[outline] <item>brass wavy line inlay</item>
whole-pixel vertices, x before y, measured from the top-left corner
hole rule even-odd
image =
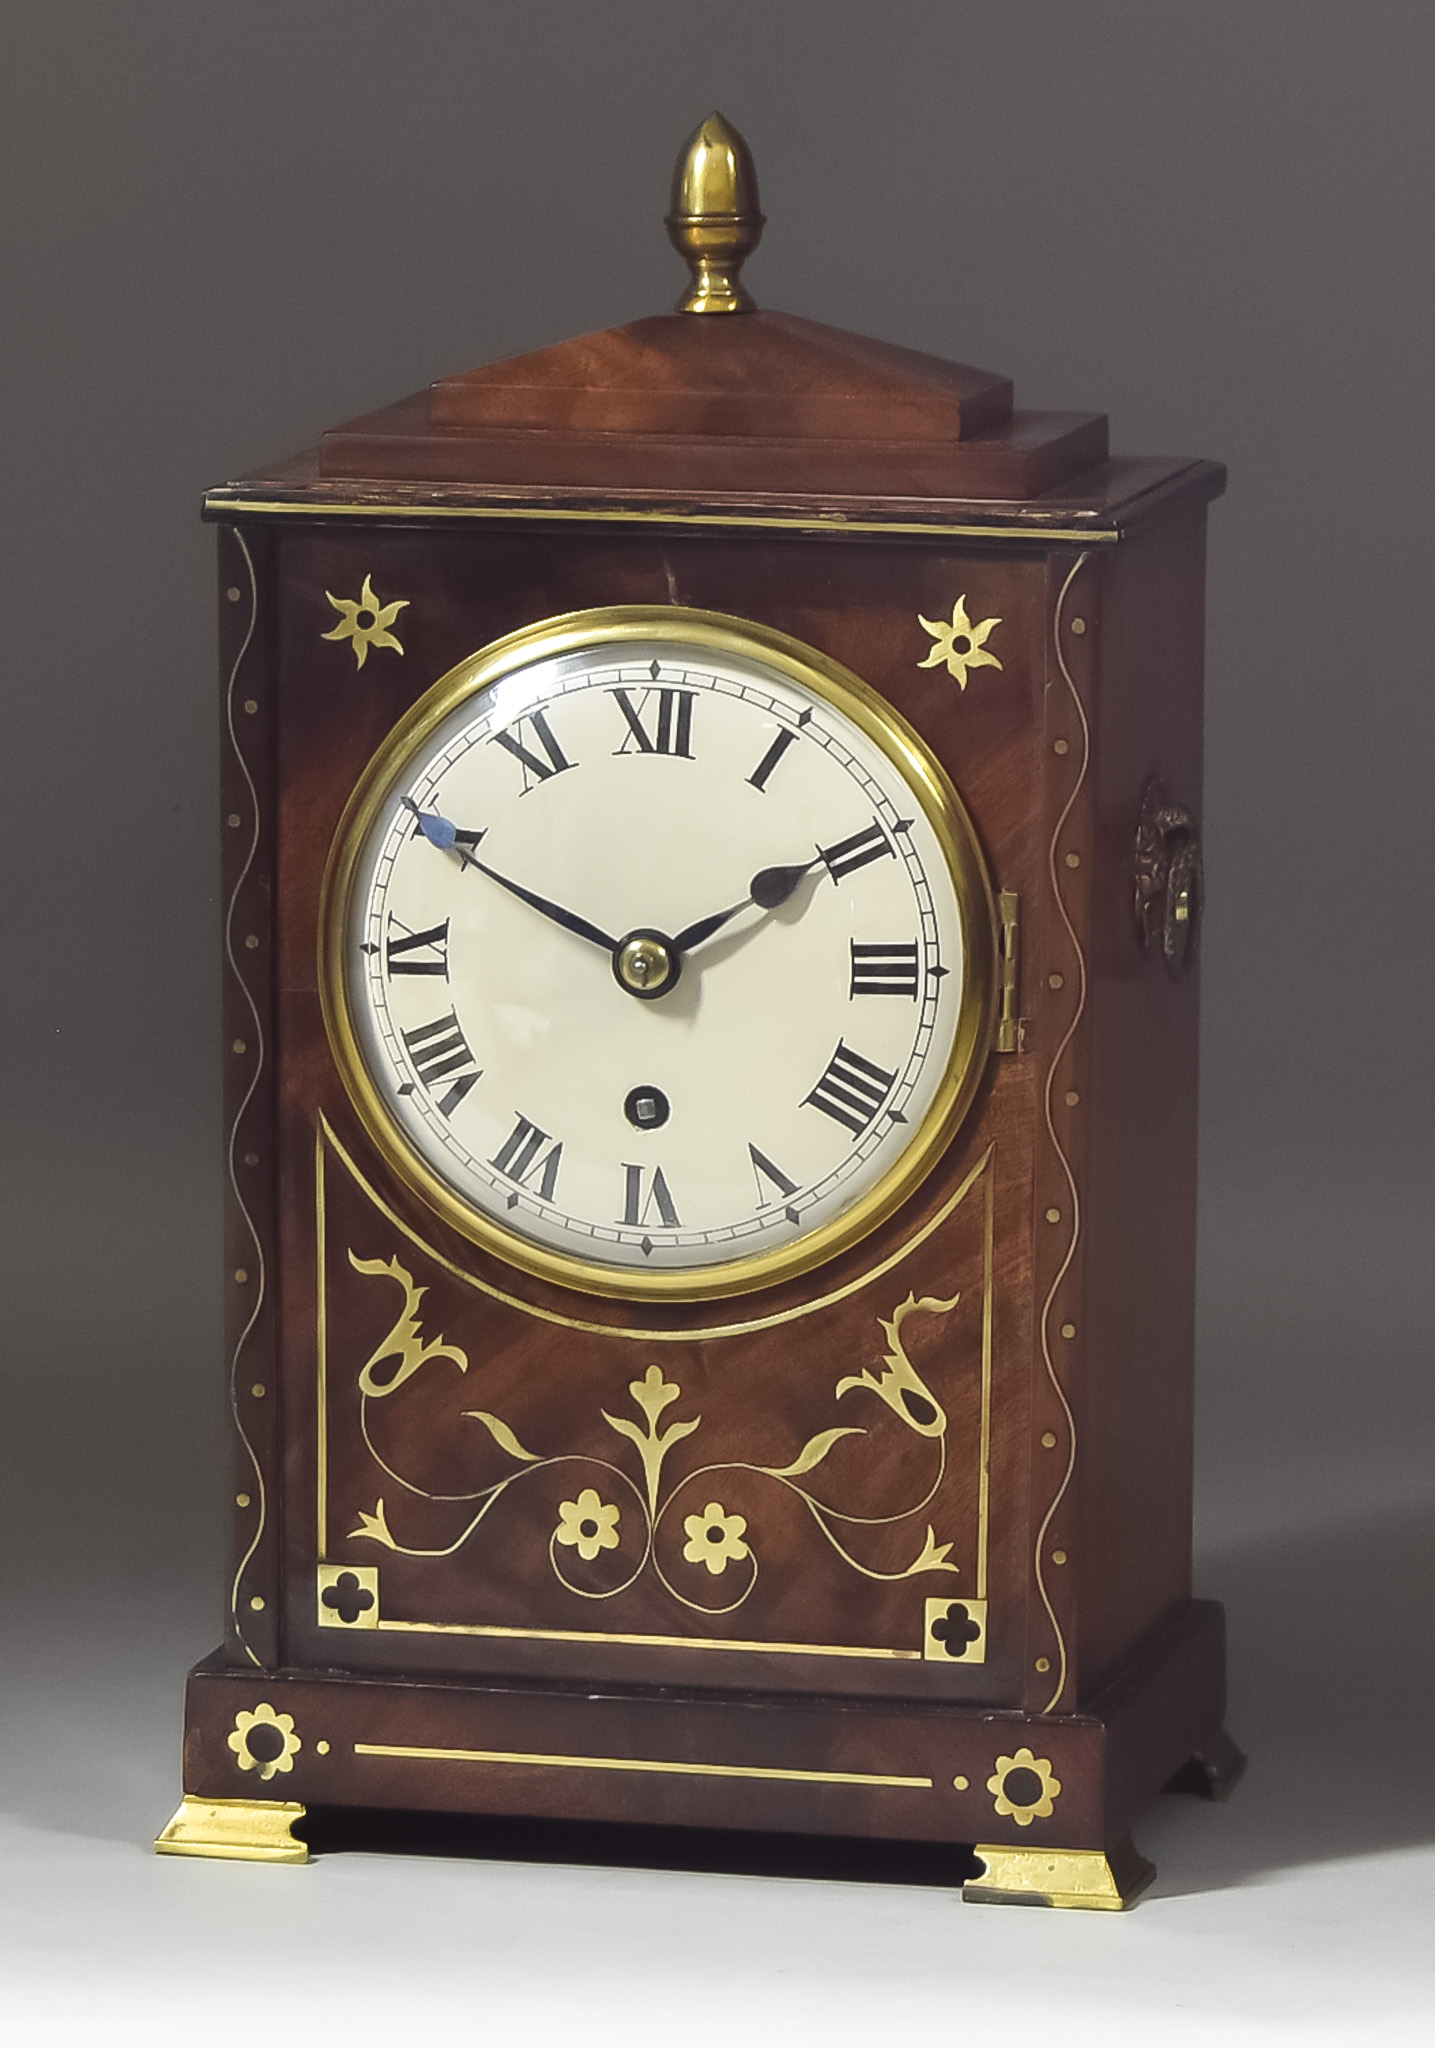
[[[250,551],[238,528],[230,529],[243,557],[249,581],[250,613],[244,636],[231,668],[226,691],[226,724],[230,744],[248,790],[252,814],[251,840],[228,902],[225,925],[225,955],[249,1008],[256,1057],[253,1072],[230,1127],[227,1151],[229,1186],[252,1240],[256,1281],[252,1308],[231,1354],[229,1387],[231,1415],[237,1433],[253,1468],[257,1510],[254,1534],[237,1567],[231,1587],[230,1606],[236,1634],[250,1661],[257,1667],[262,1662],[246,1638],[239,1608],[240,1584],[261,1542],[267,1521],[267,1493],[260,1461],[243,1423],[239,1400],[239,1362],[264,1305],[267,1279],[263,1245],[240,1186],[235,1168],[240,1129],[265,1069],[266,1048],[260,1014],[233,943],[236,907],[258,851],[260,829],[258,791],[241,748],[234,718],[236,684],[254,635],[257,619],[257,580]]]
[[[1081,755],[1077,776],[1055,824],[1048,847],[1048,874],[1053,896],[1073,950],[1077,967],[1077,994],[1072,1016],[1052,1058],[1044,1088],[1045,1127],[1067,1183],[1071,1223],[1068,1243],[1041,1309],[1040,1326],[1042,1355],[1047,1377],[1065,1416],[1067,1428],[1067,1457],[1065,1469],[1036,1534],[1034,1561],[1036,1584],[1053,1632],[1058,1653],[1057,1683],[1042,1712],[1052,1712],[1065,1690],[1068,1673],[1067,1647],[1045,1580],[1043,1561],[1046,1535],[1069,1486],[1076,1461],[1076,1426],[1073,1410],[1057,1374],[1050,1345],[1050,1327],[1055,1298],[1073,1262],[1081,1230],[1081,1203],[1069,1159],[1057,1133],[1052,1111],[1056,1074],[1084,1014],[1088,974],[1080,942],[1064,899],[1057,858],[1059,839],[1083,786],[1089,766],[1090,728],[1082,701],[1064,657],[1061,639],[1062,610],[1073,582],[1090,557],[1085,551],[1074,563],[1059,592],[1053,616],[1053,641],[1057,663],[1071,697],[1081,731]]]
[[[990,1164],[994,1145],[990,1146],[939,1210],[892,1254],[850,1282],[823,1295],[771,1315],[728,1324],[675,1329],[628,1328],[574,1317],[523,1300],[460,1266],[433,1247],[405,1222],[372,1186],[320,1110],[317,1121],[323,1137],[368,1200],[408,1241],[457,1279],[503,1305],[552,1324],[590,1334],[639,1343],[687,1343],[738,1336],[774,1327],[826,1308],[853,1295],[885,1275],[930,1238],[949,1219]]]
[[[931,1777],[905,1776],[623,1758],[379,1744],[354,1743],[354,1755],[420,1760],[437,1760],[654,1774],[665,1774],[745,1780],[908,1788],[932,1790]]]

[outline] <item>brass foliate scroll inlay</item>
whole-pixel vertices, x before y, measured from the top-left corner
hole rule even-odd
[[[675,310],[690,313],[747,313],[755,310],[755,303],[738,278],[743,262],[759,241],[766,221],[760,210],[755,166],[747,143],[723,117],[715,111],[699,127],[682,149],[675,167],[667,228],[670,240],[689,265],[692,282]]]

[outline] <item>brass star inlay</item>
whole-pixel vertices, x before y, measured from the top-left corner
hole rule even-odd
[[[391,649],[403,655],[403,645],[390,630],[398,614],[410,601],[401,599],[382,605],[373,590],[370,577],[365,575],[359,600],[338,599],[326,591],[327,599],[341,615],[340,624],[320,637],[328,641],[351,640],[358,668],[362,669],[371,648]]]
[[[984,644],[993,629],[1002,622],[996,617],[974,623],[968,615],[964,593],[956,600],[950,624],[931,621],[919,614],[919,624],[933,636],[934,644],[925,659],[917,665],[922,668],[931,668],[943,663],[964,692],[970,668],[987,665],[1002,669],[1002,663]]]

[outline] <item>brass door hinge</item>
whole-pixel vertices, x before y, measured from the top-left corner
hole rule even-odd
[[[1021,1050],[1021,1023],[1019,1010],[1020,926],[1020,898],[1017,892],[1002,890],[999,899],[1000,923],[999,959],[999,1003],[996,1048],[1001,1053],[1015,1053]]]

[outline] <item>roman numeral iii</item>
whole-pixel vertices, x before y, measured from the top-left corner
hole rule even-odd
[[[897,1077],[839,1040],[836,1051],[819,1081],[803,1102],[816,1108],[848,1128],[856,1138],[870,1124]]]
[[[893,944],[868,944],[852,941],[850,945],[851,957],[850,998],[871,995],[894,995],[915,999],[918,993],[918,950],[916,942]]]
[[[566,758],[548,723],[546,713],[541,709],[524,718],[520,718],[510,730],[495,735],[492,743],[504,748],[519,761],[524,777],[523,794],[555,775],[577,765]],[[522,737],[526,728],[530,731],[533,743],[542,753],[536,752]]]
[[[408,930],[390,912],[389,929],[385,950],[387,971],[390,977],[398,975],[448,977],[448,919],[430,929],[416,932]]]
[[[440,1081],[453,1077],[450,1085],[436,1104],[441,1114],[449,1118],[479,1078],[480,1074],[457,1020],[456,1013],[452,1010],[444,1016],[402,1034],[420,1081],[431,1094]]]
[[[628,728],[621,745],[613,751],[618,754],[636,752],[693,758],[691,744],[693,709],[696,692],[665,687],[643,689],[635,707],[628,689],[615,687],[610,692],[622,713]],[[657,701],[655,710],[649,711],[655,697]]]
[[[819,849],[819,854],[835,882],[840,882],[845,876],[878,859],[895,856],[895,849],[881,826],[874,820],[872,825],[831,847]]]
[[[542,1171],[537,1192],[542,1200],[551,1202],[554,1197],[563,1147],[561,1141],[555,1143],[541,1160],[538,1155],[551,1136],[519,1113],[513,1130],[490,1163],[518,1186],[527,1186],[533,1175]],[[518,1199],[511,1196],[510,1207]]]

